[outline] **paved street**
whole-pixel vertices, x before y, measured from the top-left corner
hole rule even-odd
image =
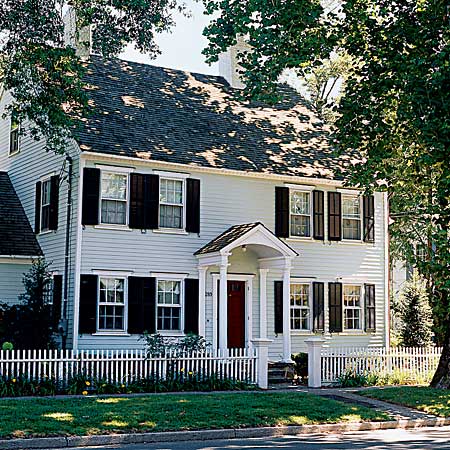
[[[330,434],[326,435],[315,435],[292,437],[215,441],[189,442],[154,444],[145,444],[122,446],[101,447],[106,449],[123,450],[224,450],[247,449],[267,450],[271,449],[294,450],[338,450],[342,449],[389,450],[450,449],[450,426],[441,428],[425,428],[417,430],[388,430],[369,432],[348,433],[341,435]],[[99,450],[99,447],[94,447],[89,450]]]

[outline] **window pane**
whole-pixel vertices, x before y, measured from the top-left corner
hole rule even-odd
[[[310,237],[310,216],[297,216],[291,215],[291,235],[296,236]]]
[[[102,223],[115,224],[126,224],[126,202],[122,201],[110,200],[102,200],[102,210],[101,217]]]
[[[359,218],[360,216],[360,198],[358,197],[343,197],[342,202],[342,213],[344,217],[348,217]]]
[[[358,219],[345,219],[344,217],[343,222],[343,238],[345,239],[349,239],[360,240],[361,238],[361,221]]]
[[[44,205],[46,206],[42,206],[41,211],[41,231],[45,231],[49,229],[50,211],[50,206],[48,205]]]
[[[175,228],[179,229],[182,228],[182,206],[178,206],[160,205],[160,227],[165,228]]]
[[[121,174],[108,173],[102,172],[102,181],[101,186],[102,198],[114,199],[121,200],[126,200],[127,175]]]
[[[310,193],[306,192],[301,192],[295,191],[291,193],[291,214],[299,214],[310,215]]]
[[[158,330],[175,331],[180,331],[180,325],[181,309],[177,307],[158,307]]]

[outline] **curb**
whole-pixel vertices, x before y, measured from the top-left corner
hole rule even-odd
[[[425,419],[403,419],[395,421],[379,422],[344,423],[332,424],[291,426],[232,429],[167,432],[142,433],[126,434],[60,437],[0,440],[0,449],[5,450],[19,450],[44,449],[65,448],[127,444],[191,441],[198,441],[245,438],[270,437],[331,433],[396,429],[406,429],[426,427],[440,427],[450,425],[450,418],[429,418]]]

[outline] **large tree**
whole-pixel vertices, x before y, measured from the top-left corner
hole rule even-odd
[[[154,39],[155,34],[168,30],[173,24],[172,14],[176,10],[186,11],[182,0],[1,0],[0,5],[0,86],[12,93],[14,100],[8,107],[7,114],[14,114],[18,121],[28,120],[28,131],[35,139],[44,138],[47,151],[65,152],[67,138],[80,119],[88,113],[88,104],[82,82],[83,66],[81,58],[65,39],[63,18],[69,7],[75,12],[77,36],[71,36],[82,45],[86,43],[78,32],[89,26],[93,31],[93,45],[96,52],[106,57],[117,56],[127,44],[133,43],[138,50],[155,56],[159,51]]]
[[[320,7],[319,1],[279,0],[272,1],[254,0],[239,3],[232,0],[210,0],[207,4],[209,13],[218,15],[205,32],[211,42],[205,54],[213,62],[220,52],[235,41],[237,35],[245,36],[253,48],[251,53],[240,55],[247,96],[275,99],[275,84],[283,70],[295,68],[302,75],[326,56],[331,46],[336,51],[345,51],[354,62],[347,78],[345,94],[338,107],[338,119],[334,128],[334,140],[337,150],[342,153],[358,151],[360,162],[351,165],[346,174],[348,183],[369,190],[385,190],[390,192],[391,207],[395,213],[391,232],[397,240],[396,253],[414,264],[430,282],[434,315],[442,331],[444,348],[438,369],[432,382],[433,386],[450,388],[450,255],[449,251],[450,195],[450,22],[448,2],[441,0],[347,0],[333,13]],[[417,259],[417,243],[425,245],[427,257]]]

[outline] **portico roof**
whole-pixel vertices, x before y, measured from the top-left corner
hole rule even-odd
[[[235,225],[231,227],[194,253],[198,257],[204,256],[216,253],[223,253],[240,245],[250,245],[248,244],[263,245],[277,249],[281,255],[292,257],[298,256],[298,253],[272,233],[265,225],[260,222],[250,223]]]

